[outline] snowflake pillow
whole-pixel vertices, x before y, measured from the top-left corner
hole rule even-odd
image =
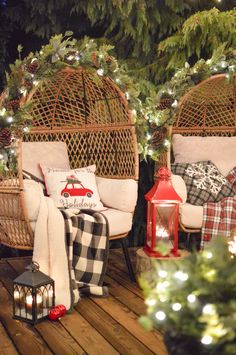
[[[172,165],[172,171],[174,174],[182,176],[185,182],[187,190],[187,202],[193,205],[202,205],[207,202],[217,202],[226,197],[234,196],[235,192],[233,187],[231,183],[223,176],[215,165],[210,161],[202,161],[195,163],[177,163]]]
[[[66,170],[48,167],[40,165],[41,170],[43,175],[46,188],[48,195],[54,200],[56,207],[83,209],[91,209],[99,211],[106,209],[101,202],[98,191],[95,176],[96,165],[78,169]]]

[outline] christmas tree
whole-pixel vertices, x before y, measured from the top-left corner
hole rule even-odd
[[[154,327],[164,330],[166,343],[170,354],[199,354],[232,355],[236,353],[236,270],[236,236],[233,241],[228,242],[220,236],[210,243],[204,251],[192,254],[188,257],[177,261],[154,261],[155,272],[145,274],[139,280],[144,292],[147,309],[147,315],[140,318],[141,324],[147,329]]]

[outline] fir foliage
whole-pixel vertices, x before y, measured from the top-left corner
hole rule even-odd
[[[153,270],[144,274],[140,280],[140,284],[143,289],[147,307],[147,315],[140,318],[141,323],[148,331],[153,327],[164,330],[169,337],[171,336],[175,342],[175,354],[186,354],[180,344],[178,344],[178,339],[182,337],[183,342],[190,341],[189,353],[195,354],[230,355],[235,354],[236,334],[236,303],[235,299],[236,285],[236,260],[235,249],[236,237],[234,240],[234,255],[229,251],[226,239],[222,237],[216,237],[203,252],[193,253],[189,257],[179,260],[153,261]],[[193,348],[197,345],[197,349]]]
[[[163,63],[163,60],[167,65],[167,69],[172,70],[183,66],[186,61],[192,61],[196,59],[211,57],[215,50],[223,44],[227,50],[229,47],[235,48],[236,44],[236,10],[221,12],[218,9],[214,8],[208,11],[198,12],[187,19],[178,31],[163,41],[158,46],[158,53]]]

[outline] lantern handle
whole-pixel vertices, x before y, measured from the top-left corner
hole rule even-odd
[[[40,267],[38,263],[37,262],[32,260],[31,264],[26,267],[25,269],[32,272],[36,272],[38,271]]]

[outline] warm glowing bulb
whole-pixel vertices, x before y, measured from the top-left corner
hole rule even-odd
[[[183,272],[183,271],[180,270],[176,272],[175,271],[174,276],[175,278],[181,281],[186,281],[188,278],[188,274]]]
[[[162,311],[157,311],[155,315],[155,316],[157,320],[162,321],[166,318],[166,314]]]
[[[104,75],[104,71],[101,67],[101,69],[98,69],[97,72],[98,75],[103,76]]]
[[[189,294],[187,297],[188,302],[190,303],[194,303],[196,300],[196,296],[193,294]]]
[[[179,303],[175,303],[172,305],[172,309],[175,311],[179,311],[182,307],[183,306]]]
[[[154,307],[157,302],[154,298],[149,298],[151,299],[146,299],[145,302],[145,304],[152,307],[153,305]]]
[[[203,307],[202,312],[203,314],[208,315],[214,315],[216,313],[215,308],[215,306],[211,304],[207,304]]]
[[[206,335],[202,337],[201,342],[202,344],[206,345],[210,345],[212,343],[213,339],[210,335]]]
[[[13,118],[14,117],[11,116],[7,117],[6,121],[9,123],[12,123],[13,122]]]
[[[167,275],[167,271],[165,270],[159,270],[158,274],[161,278],[165,278]]]
[[[206,258],[211,259],[213,257],[213,253],[211,252],[207,252],[206,254]]]

